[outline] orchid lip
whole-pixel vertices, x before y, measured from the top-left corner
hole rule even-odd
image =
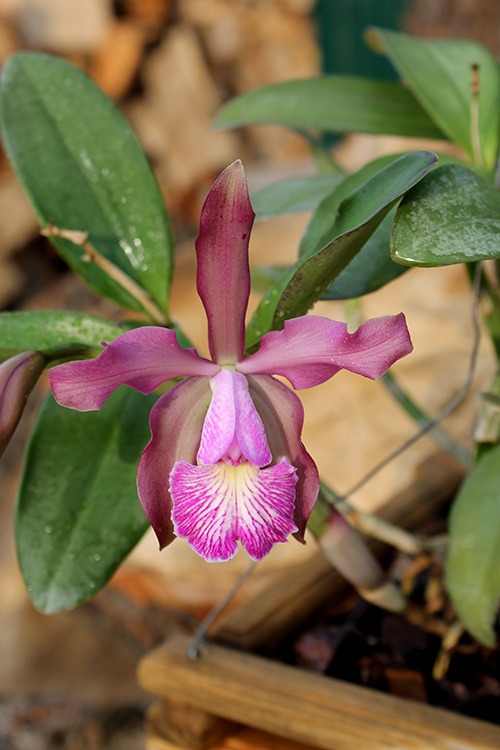
[[[295,468],[284,458],[272,467],[261,469],[246,461],[236,466],[220,461],[210,466],[195,466],[183,461],[176,462],[170,475],[170,489],[173,500],[172,518],[176,535],[185,538],[193,549],[210,562],[228,560],[236,554],[238,540],[253,560],[261,560],[277,542],[285,542],[288,535],[298,530],[292,518],[297,477]]]

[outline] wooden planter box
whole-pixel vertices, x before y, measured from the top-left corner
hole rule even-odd
[[[209,646],[195,662],[185,656],[189,637],[179,633],[145,657],[139,665],[139,682],[144,689],[161,699],[149,710],[147,750],[204,749],[227,750],[387,750],[498,750],[500,746],[500,727],[447,711],[312,673],[253,654],[251,650],[279,641],[324,601],[346,593],[350,588],[319,553],[307,564],[291,570],[254,601],[248,601],[228,614],[211,634],[217,642]],[[463,475],[455,466],[441,459],[428,462],[412,488],[391,499],[381,511],[380,516],[409,529],[433,516],[454,493]],[[378,555],[383,553],[382,545],[374,544]]]

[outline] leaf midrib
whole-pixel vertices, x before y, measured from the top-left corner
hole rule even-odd
[[[68,139],[47,106],[46,100],[39,91],[30,72],[29,66],[23,66],[22,70],[31,87],[33,98],[41,104],[47,118],[54,130],[60,137],[60,142],[69,158],[70,162],[75,165],[84,182],[100,209],[111,236],[120,248],[120,238],[128,242],[128,234],[123,232],[121,221],[117,221],[122,230],[119,234],[115,228],[110,211],[109,201],[103,202],[101,194],[89,178],[86,170],[81,161],[71,150]],[[118,253],[117,257],[122,260],[127,260],[127,265],[122,267],[123,271],[138,283],[142,282],[142,277],[138,277],[133,266],[128,260],[124,253]],[[142,309],[142,306],[137,307],[137,300],[113,280],[109,279],[113,286],[116,285],[121,295],[125,295],[130,301],[128,307],[132,310]],[[47,217],[43,216],[35,200],[32,192],[23,175],[21,179],[24,188],[31,197],[33,202],[37,207],[37,214],[46,221]],[[79,230],[85,231],[86,227],[78,227]],[[75,262],[81,263],[80,258],[75,258]],[[147,290],[151,293],[148,285]],[[119,215],[115,213],[117,219]]]

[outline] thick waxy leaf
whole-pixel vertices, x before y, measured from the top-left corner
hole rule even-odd
[[[383,220],[360,252],[339,275],[322,296],[324,300],[349,299],[367,294],[375,291],[404,273],[406,269],[393,261],[390,255],[390,238],[395,211],[393,210]],[[321,202],[314,213],[302,238],[299,250],[299,256],[312,255],[336,236],[336,216],[340,205],[345,198],[363,185],[379,171],[396,160],[399,155],[386,155],[364,165],[361,169],[345,178],[332,193]]]
[[[393,261],[390,252],[390,239],[395,212],[393,208],[372,235],[361,250],[338,276],[322,296],[322,300],[329,300],[350,299],[372,293],[398,277],[408,270],[408,268]]]
[[[440,129],[432,121],[407,89],[396,84],[349,76],[334,75],[280,83],[246,93],[229,102],[218,114],[215,121],[216,127],[224,128],[261,123],[270,123],[301,129],[313,128],[329,132],[358,132],[441,138],[445,137]]]
[[[49,394],[39,414],[28,448],[19,495],[16,519],[16,538],[20,568],[33,603],[42,612],[51,613],[75,607],[92,597],[106,582],[146,531],[148,524],[137,498],[136,477],[138,459],[149,439],[148,416],[156,397],[146,397],[124,386],[112,395],[100,412],[80,413],[58,406]]]
[[[310,210],[314,208],[340,183],[346,178],[344,174],[328,174],[284,180],[265,187],[255,192],[251,196],[252,205],[258,220],[284,214]]]
[[[14,168],[30,199],[41,225],[52,224],[63,229],[89,231],[89,241],[95,249],[143,288],[162,310],[166,310],[171,269],[172,237],[161,194],[148,163],[127,122],[114,105],[87,76],[63,60],[40,54],[23,52],[11,57],[3,68],[1,98],[4,145]],[[95,290],[126,308],[137,310],[143,309],[135,298],[95,264],[82,261],[83,249],[67,240],[53,238],[52,243],[65,260]]]
[[[301,258],[285,273],[283,277],[263,298],[247,330],[247,347],[253,347],[261,336],[269,330],[282,328],[285,320],[305,314],[365,244],[390,210],[406,191],[420,180],[435,164],[437,158],[434,153],[422,151],[405,155],[379,172],[359,189],[350,195],[340,206],[335,225],[338,235],[311,257]]]
[[[446,165],[439,168],[406,195],[397,211],[392,238],[392,252],[395,260],[409,265],[438,266],[496,258],[500,257],[500,192],[482,177],[466,167],[458,165]]]
[[[66,311],[42,310],[34,311],[4,312],[0,314],[0,357],[2,351],[17,351],[36,349],[50,356],[72,347],[95,347],[101,350],[100,343],[112,341],[131,327],[130,323],[117,323],[91,315]]]
[[[336,219],[340,204],[352,193],[363,186],[378,172],[399,158],[403,154],[390,154],[378,158],[366,164],[360,169],[344,178],[342,182],[319,204],[313,214],[300,242],[299,257],[311,255],[322,247],[337,235],[336,226]],[[439,164],[460,163],[456,158],[440,154],[438,158]]]
[[[351,194],[368,182],[376,173],[396,160],[402,154],[382,156],[366,164],[360,169],[344,178],[344,180],[321,201],[314,212],[301,240],[299,251],[299,256],[310,256],[336,236],[335,224],[340,204]]]
[[[386,53],[416,98],[439,128],[450,138],[461,146],[477,165],[492,169],[496,162],[500,129],[500,74],[494,58],[485,48],[474,42],[462,40],[426,40],[416,38],[397,32],[371,28],[366,38],[376,48]],[[479,86],[477,124],[470,128],[475,119],[471,109],[473,76],[472,67],[478,64]],[[476,145],[473,136],[474,127],[477,132]]]
[[[465,626],[479,641],[492,648],[496,646],[496,636],[493,629],[494,618],[500,602],[500,483],[499,478],[500,446],[497,446],[484,456],[471,472],[460,490],[452,509],[449,527],[450,539],[446,570],[446,583],[453,603],[459,617]]]

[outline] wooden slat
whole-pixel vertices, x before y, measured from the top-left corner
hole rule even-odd
[[[265,646],[269,650],[304,621],[323,603],[329,599],[343,596],[349,589],[349,584],[342,578],[321,553],[317,552],[304,563],[288,567],[276,580],[256,597],[250,598],[220,617],[209,632],[210,637],[216,641],[247,650],[257,650]]]
[[[194,662],[185,656],[190,637],[178,634],[172,637],[163,646],[149,654],[139,665],[139,680],[144,689],[154,694],[184,702],[196,709],[325,750],[386,750],[390,748],[418,750],[497,750],[500,746],[500,729],[485,723],[421,704],[394,697],[221,646],[212,645]]]
[[[306,745],[286,739],[280,738],[258,730],[245,728],[239,728],[229,734],[219,742],[210,745],[209,750],[316,750],[310,745]],[[147,738],[147,750],[186,750],[186,746],[173,743],[158,737],[153,736]]]
[[[348,590],[349,586],[319,551],[308,562],[286,570],[270,587],[256,598],[248,600],[218,620],[209,634],[218,641],[249,650],[259,649],[263,646],[270,647],[307,619],[324,601],[340,596]],[[424,464],[411,487],[393,496],[377,513],[382,518],[407,529],[414,528],[426,520],[434,518],[444,504],[451,499],[464,475],[464,469],[442,454],[434,457]],[[378,557],[387,552],[387,547],[370,539],[369,545]]]

